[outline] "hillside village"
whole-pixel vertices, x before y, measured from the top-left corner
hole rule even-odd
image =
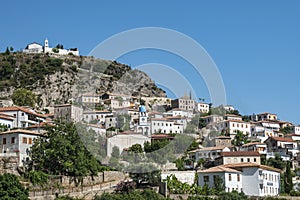
[[[162,173],[162,180],[173,174],[180,182],[192,185],[195,181],[195,172],[198,177],[196,181],[198,186],[216,187],[217,176],[223,180],[225,192],[238,191],[250,196],[277,196],[283,191],[282,184],[286,167],[276,168],[276,162],[286,162],[294,172],[293,183],[294,191],[298,189],[300,162],[299,144],[300,138],[300,126],[279,119],[277,114],[266,112],[242,116],[234,106],[228,105],[217,106],[193,99],[191,95],[173,99],[166,97],[153,97],[133,96],[129,94],[119,94],[99,91],[94,93],[84,93],[78,98],[66,104],[59,104],[38,110],[28,106],[12,105],[0,105],[0,122],[2,129],[0,136],[1,158],[7,158],[12,157],[17,158],[16,167],[22,168],[25,161],[29,159],[29,152],[36,139],[45,132],[45,125],[55,124],[57,119],[75,122],[84,124],[100,137],[105,138],[105,148],[105,154],[101,162],[108,165],[116,150],[120,155],[120,163],[126,163],[126,159],[122,160],[135,146],[142,147],[142,153],[145,153],[146,145],[167,141],[171,143],[179,135],[187,135],[193,139],[193,146],[185,149],[176,161],[167,160],[158,166]],[[40,53],[35,50],[42,51],[41,46],[28,46],[26,53]]]

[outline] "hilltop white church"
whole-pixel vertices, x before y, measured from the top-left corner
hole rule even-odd
[[[23,52],[28,53],[45,53],[61,55],[67,55],[72,54],[76,56],[79,56],[79,52],[77,48],[66,49],[60,48],[51,48],[49,47],[49,43],[48,39],[45,39],[44,44],[44,46],[43,46],[40,44],[35,42],[33,43],[28,44],[24,50],[23,51]]]

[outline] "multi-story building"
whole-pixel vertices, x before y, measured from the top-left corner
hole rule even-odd
[[[275,114],[270,113],[266,112],[264,113],[257,114],[252,116],[252,120],[254,121],[258,121],[273,120],[277,120],[277,115]]]
[[[86,93],[82,95],[81,98],[81,103],[86,104],[96,104],[101,103],[101,99],[99,94],[87,93]]]
[[[0,125],[4,125],[8,127],[6,128],[14,128],[14,125],[15,117],[8,115],[0,113]]]
[[[201,186],[207,185],[214,188],[217,177],[222,179],[225,186],[226,192],[236,191],[243,192],[247,195],[252,196],[277,196],[280,192],[280,176],[281,170],[271,167],[254,163],[245,162],[247,163],[240,163],[230,164],[219,166],[214,167],[204,170],[198,172],[198,185]]]
[[[184,125],[173,120],[166,118],[152,118],[150,119],[151,125],[151,134],[159,133],[163,133],[167,134],[172,133],[183,133],[184,127]]]
[[[93,121],[99,124],[104,124],[105,122],[105,117],[113,114],[112,113],[112,112],[105,110],[101,111],[97,111],[93,110],[95,111],[84,111],[83,114],[83,120],[88,123],[93,122]]]
[[[17,156],[18,158],[18,166],[22,166],[25,160],[30,158],[29,157],[29,152],[32,145],[33,145],[34,139],[38,137],[40,135],[36,132],[27,130],[19,129],[9,131],[0,133],[0,142],[1,156],[8,157],[13,157]]]
[[[245,135],[250,135],[251,129],[250,124],[251,123],[238,120],[226,120],[218,122],[214,126],[218,131],[223,133],[225,134],[229,134],[232,139],[234,138],[238,131],[242,132]]]
[[[236,151],[232,152],[221,152],[220,157],[219,157],[215,159],[215,163],[216,165],[220,165],[236,163],[250,162],[254,163],[261,164],[259,152],[255,151]]]
[[[193,151],[188,152],[190,158],[194,159],[196,163],[199,159],[212,160],[212,161],[219,157],[220,157],[222,152],[230,152],[230,149],[227,147],[205,147],[207,148],[193,150]]]
[[[242,148],[241,146],[240,151],[244,151],[248,152],[251,151],[255,151],[259,152],[260,155],[266,155],[267,153],[267,145],[265,143],[257,142],[251,142],[253,143],[249,143],[242,145]]]
[[[285,160],[289,160],[293,157],[296,157],[298,152],[299,152],[298,148],[298,144],[297,142],[290,138],[276,137],[269,137],[265,142],[267,146],[267,151],[268,151],[267,155],[267,159],[275,156],[275,153],[277,153]]]
[[[219,115],[207,115],[209,116],[200,117],[205,120],[206,125],[207,125],[223,121],[224,119],[224,117]]]
[[[11,128],[28,128],[26,127],[36,124],[40,124],[38,123],[44,122],[46,117],[42,114],[36,113],[35,111],[28,108],[17,106],[10,106],[12,107],[8,107],[0,108],[0,114],[2,114],[2,118],[6,116],[7,117],[14,120],[12,124],[7,122],[7,125],[11,125]]]
[[[231,138],[228,136],[217,136],[219,137],[215,137],[213,140],[213,145],[216,147],[230,147],[232,146],[231,142]]]
[[[80,107],[70,104],[66,104],[62,105],[55,105],[54,108],[54,118],[59,119],[65,120],[69,121],[80,122],[83,120],[83,109]]]
[[[201,102],[198,102],[197,104],[197,108],[198,112],[203,113],[208,113],[210,109],[210,108],[209,104]]]
[[[171,107],[174,108],[172,109],[177,108],[190,111],[194,111],[195,109],[195,101],[189,97],[185,97],[187,96],[180,98],[172,100],[171,103]]]

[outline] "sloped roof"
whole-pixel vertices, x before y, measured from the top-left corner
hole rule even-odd
[[[295,141],[294,140],[290,138],[276,137],[271,137],[271,139],[273,139],[277,141],[284,142],[297,142]]]
[[[230,168],[223,166],[214,166],[216,167],[212,167],[208,169],[199,171],[201,173],[209,173],[224,172],[238,173],[242,173],[240,171]]]
[[[222,151],[221,156],[226,157],[232,157],[247,156],[260,156],[259,152],[257,151],[237,151],[233,152],[223,152]]]
[[[17,106],[9,106],[11,107],[6,107],[0,108],[0,114],[1,112],[12,111],[20,111],[24,112],[28,114],[34,115],[45,118],[45,115],[33,112],[23,107]]]
[[[245,162],[241,163],[236,163],[221,165],[221,166],[229,168],[234,168],[234,169],[238,168],[242,168],[255,167],[263,169],[277,172],[281,173],[282,171],[279,169],[272,167],[264,165],[262,165],[255,163],[248,162]]]
[[[0,135],[10,134],[17,133],[28,134],[35,135],[39,135],[39,133],[33,131],[21,129],[17,129],[13,130],[4,132],[1,132]]]

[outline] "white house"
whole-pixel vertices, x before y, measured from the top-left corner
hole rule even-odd
[[[253,163],[239,163],[235,164],[231,164],[225,165],[223,166],[226,167],[238,170],[242,172],[242,187],[243,191],[246,195],[255,196],[277,196],[280,192],[280,175],[281,171],[282,170],[271,167],[263,165],[261,165]]]
[[[233,164],[229,164],[214,167],[204,170],[198,172],[198,185],[203,187],[206,183],[210,187],[214,187],[217,176],[223,180],[225,186],[226,192],[236,191],[241,192],[243,191],[246,195],[255,196],[277,196],[280,191],[280,174],[281,170],[271,167],[263,165],[252,163],[237,163]]]
[[[9,128],[14,128],[14,124],[15,118],[13,116],[7,115],[0,113],[0,125],[4,125],[8,127]]]
[[[197,104],[197,108],[198,112],[203,113],[208,113],[210,109],[210,108],[209,104],[201,102],[198,102]]]
[[[32,125],[42,123],[40,122],[45,122],[45,115],[37,113],[33,110],[24,107],[16,106],[10,106],[12,107],[8,107],[0,108],[0,114],[2,114],[2,116],[11,116],[11,119],[14,119],[13,123],[11,127],[12,128],[26,128]]]
[[[190,111],[177,108],[175,108],[171,110],[166,113],[168,115],[175,117],[177,116],[178,118],[178,116],[183,117],[192,118],[193,116],[193,112]]]
[[[210,115],[208,116],[202,117],[200,118],[204,119],[206,124],[208,125],[208,124],[220,122],[224,120],[223,116],[217,115]]]
[[[91,93],[86,93],[82,95],[81,98],[81,102],[83,103],[90,104],[94,104],[101,103],[101,100],[100,95]]]
[[[220,122],[219,122],[215,124],[215,126],[217,129],[219,131],[223,133],[229,133],[231,138],[233,139],[235,136],[237,132],[237,131],[241,131],[244,135],[250,135],[251,129],[250,123],[238,120],[225,120]]]
[[[19,166],[22,166],[24,161],[28,158],[29,158],[28,154],[31,147],[33,145],[34,139],[38,137],[40,135],[36,132],[27,130],[19,129],[15,129],[17,130],[13,130],[5,132],[0,133],[0,141],[1,155],[4,156],[10,157],[11,156],[18,156],[19,158]]]
[[[98,123],[99,124],[104,124],[105,122],[106,115],[107,116],[111,115],[113,114],[109,111],[105,110],[101,111],[94,110],[92,111],[84,111],[83,113],[83,117],[84,121],[88,122],[86,123],[91,123],[89,122],[94,121]]]
[[[152,118],[150,119],[151,123],[151,134],[158,133],[167,133],[165,134],[174,133],[183,133],[184,127],[184,125],[176,122],[170,119],[164,118]]]
[[[265,143],[257,142],[251,142],[253,143],[249,143],[242,145],[242,148],[241,146],[240,151],[255,151],[259,152],[260,155],[266,155],[267,153],[267,145]]]
[[[219,157],[220,157],[222,152],[230,152],[230,149],[227,147],[221,146],[223,147],[205,147],[207,148],[193,150],[188,152],[190,158],[194,159],[196,163],[198,160],[202,158],[208,160],[213,160]]]
[[[293,127],[292,125],[292,130],[294,134],[300,135],[300,126],[298,126],[294,125]]]
[[[217,165],[221,165],[235,163],[252,162],[252,163],[261,164],[259,152],[255,151],[236,151],[232,152],[221,152],[219,157],[215,159]]]
[[[218,166],[203,170],[198,172],[198,185],[204,187],[202,186],[207,185],[211,188],[215,188],[215,183],[217,178],[221,178],[223,181],[225,187],[225,191],[227,192],[236,191],[241,192],[243,191],[242,186],[242,177],[241,172],[235,169],[229,168],[222,166]]]

